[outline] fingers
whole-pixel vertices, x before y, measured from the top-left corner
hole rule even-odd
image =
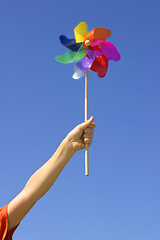
[[[92,139],[90,138],[85,138],[84,141],[84,145],[88,144],[90,146],[92,143]]]
[[[91,118],[84,122],[79,125],[79,128],[82,130],[87,129],[85,128],[90,127],[94,128],[95,127],[95,123],[94,125],[93,120],[94,120],[93,115]]]
[[[93,136],[95,125],[96,124],[91,123],[93,124],[91,125],[83,131],[83,140],[84,144],[89,144],[89,147],[92,143]]]
[[[92,133],[88,134],[84,134],[83,136],[83,140],[84,144],[88,144],[91,145],[93,137],[93,133],[91,134]]]
[[[94,122],[93,124],[93,120],[94,120],[92,116],[89,120],[84,123],[82,123],[80,127],[83,127],[83,136],[82,136],[84,144],[88,144],[89,146],[93,143],[92,142],[93,137],[94,129],[96,126]]]
[[[90,128],[86,128],[84,131],[84,133],[87,133],[85,134],[90,133],[88,134],[92,133],[90,134],[94,133],[94,128],[88,127]]]

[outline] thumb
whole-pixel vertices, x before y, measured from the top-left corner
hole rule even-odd
[[[83,130],[90,126],[92,123],[94,119],[94,118],[92,115],[89,120],[88,118],[88,120],[84,122],[79,125],[80,129]]]

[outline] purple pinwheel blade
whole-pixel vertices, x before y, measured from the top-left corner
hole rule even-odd
[[[83,43],[76,43],[75,39],[70,39],[63,35],[62,35],[59,37],[62,44],[63,45],[72,51],[77,52],[82,44]]]
[[[85,72],[78,67],[76,63],[75,67],[75,71],[73,75],[72,76],[73,79],[78,79],[85,75],[86,72]]]
[[[89,70],[92,65],[92,64],[94,60],[94,58],[89,59],[89,58],[85,56],[82,60],[75,65],[75,72],[72,77],[75,79],[78,79],[85,75]]]
[[[111,60],[117,61],[120,60],[120,56],[121,58],[120,54],[116,48],[111,42],[98,40],[93,40],[93,44],[92,45],[93,47],[99,45],[99,47],[106,57],[107,57],[108,61]]]
[[[94,61],[95,57],[95,51],[90,49],[85,49],[88,55],[91,62],[92,63]]]

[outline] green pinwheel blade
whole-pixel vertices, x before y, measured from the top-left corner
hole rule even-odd
[[[83,44],[82,44],[78,51],[78,52],[69,51],[64,54],[64,55],[57,56],[56,55],[55,60],[61,63],[69,63],[79,61],[84,58],[87,53],[84,47],[83,48]]]

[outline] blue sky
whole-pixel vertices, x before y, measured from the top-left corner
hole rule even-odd
[[[160,31],[159,25],[160,19],[159,12],[160,4],[158,0],[121,1],[115,0],[94,2],[90,0],[77,2],[69,1],[42,0],[36,1],[5,0],[0,2],[0,119],[0,160],[1,164],[0,185],[1,191],[0,206],[7,204],[22,190],[29,177],[43,164],[50,158],[62,140],[71,129],[84,120],[84,79],[73,80],[74,64],[65,65],[58,63],[54,60],[55,56],[68,51],[59,43],[59,35],[65,34],[69,37],[73,37],[73,29],[82,21],[87,22],[90,31],[95,27],[103,27],[108,28],[113,32],[109,39],[117,48],[121,54],[121,60],[117,62],[110,61],[108,72],[104,79],[99,79],[94,71],[89,73],[89,114],[95,117],[96,128],[93,143],[89,151],[90,165],[90,177],[84,177],[84,151],[78,152],[68,164],[52,188],[34,207],[22,222],[14,235],[14,239],[19,240],[37,239],[76,240],[87,239],[98,240],[160,240],[159,226],[160,222],[160,193],[159,189],[160,181],[160,106],[160,83],[159,79]]]

